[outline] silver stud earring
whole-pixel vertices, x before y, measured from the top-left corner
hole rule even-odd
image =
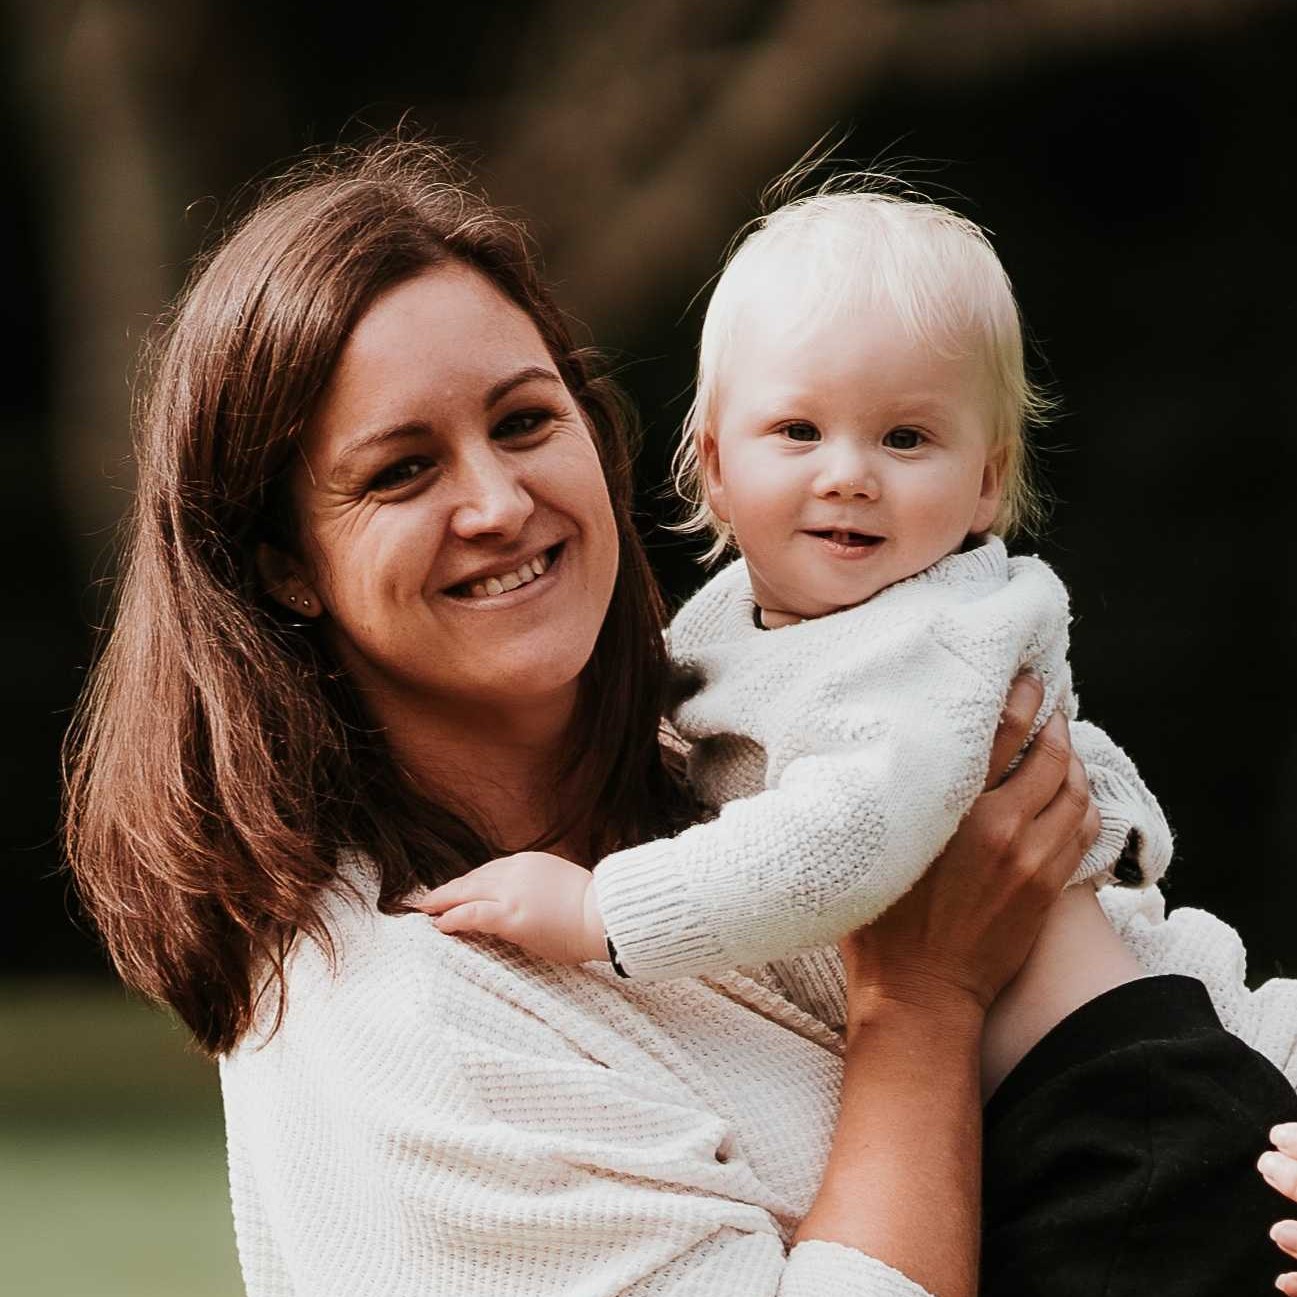
[[[289,602],[295,605],[298,601],[295,596],[289,596]]]

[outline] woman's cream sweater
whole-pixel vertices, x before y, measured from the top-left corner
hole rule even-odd
[[[329,918],[336,941],[336,969],[316,944],[301,941],[290,961],[284,1023],[267,1041],[247,1039],[221,1063],[236,1234],[248,1297],[775,1297],[923,1297],[923,1289],[883,1263],[835,1243],[788,1243],[818,1190],[833,1130],[842,1075],[839,1037],[763,983],[737,973],[640,985],[622,982],[607,965],[554,966],[494,939],[447,937],[423,915],[388,917],[374,911],[374,885],[361,882],[359,901],[335,897]]]

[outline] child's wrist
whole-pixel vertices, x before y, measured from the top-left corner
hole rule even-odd
[[[583,899],[583,954],[585,959],[604,961],[609,958],[608,940],[592,876],[586,887]]]

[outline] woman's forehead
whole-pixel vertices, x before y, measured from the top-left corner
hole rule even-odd
[[[430,409],[463,406],[481,409],[521,373],[542,371],[557,378],[557,369],[537,328],[530,317],[481,273],[458,264],[429,270],[382,293],[361,316],[348,337],[312,421],[322,432],[335,426],[357,433],[402,420],[425,417]]]

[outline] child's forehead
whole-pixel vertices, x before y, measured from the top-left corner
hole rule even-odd
[[[777,409],[829,412],[847,402],[854,408],[866,406],[895,413],[904,410],[910,417],[988,407],[993,401],[994,377],[987,352],[970,331],[935,339],[923,336],[894,308],[882,303],[854,312],[785,312],[777,310],[778,300],[767,299],[759,307],[736,315],[730,336],[714,357],[711,398],[715,412],[723,410],[738,417],[764,416]]]
[[[771,290],[753,296],[731,315],[724,339],[718,339],[718,372],[757,366],[764,370],[813,370],[849,367],[881,358],[890,364],[921,366],[943,361],[960,362],[985,355],[977,329],[967,325],[926,330],[889,300],[873,298],[817,304],[800,295]]]

